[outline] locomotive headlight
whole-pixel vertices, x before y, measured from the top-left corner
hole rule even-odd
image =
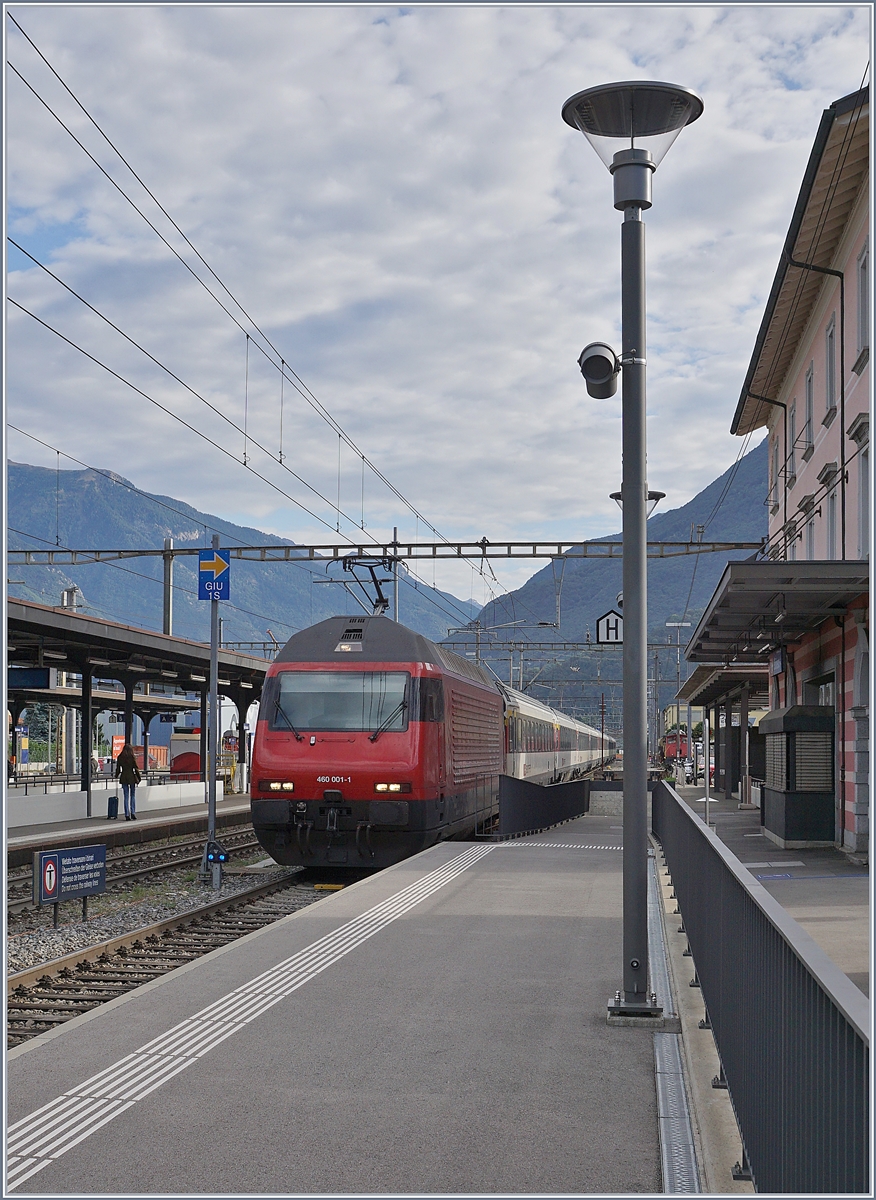
[[[409,793],[413,790],[410,782],[398,783],[395,782],[391,783],[375,783],[375,792],[387,793],[385,792],[396,793]]]
[[[259,789],[263,791],[281,792],[290,792],[294,791],[294,783],[290,781],[273,781],[261,780],[259,783]]]

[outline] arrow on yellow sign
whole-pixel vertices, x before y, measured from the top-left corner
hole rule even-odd
[[[214,558],[201,560],[199,564],[199,570],[201,573],[208,572],[212,572],[213,579],[216,579],[229,569],[229,563],[217,554],[214,554]]]

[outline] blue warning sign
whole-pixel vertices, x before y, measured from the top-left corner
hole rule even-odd
[[[34,903],[41,905],[58,903],[87,896],[101,894],[106,891],[106,845],[96,845],[49,851],[39,851],[34,854],[33,874],[34,884]]]

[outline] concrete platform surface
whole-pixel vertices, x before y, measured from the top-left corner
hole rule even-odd
[[[737,799],[727,800],[722,796],[718,802],[711,801],[709,818],[717,835],[751,873],[822,948],[832,960],[865,994],[869,995],[871,943],[869,869],[853,861],[839,849],[826,847],[807,849],[780,849],[762,833],[759,809],[739,809]],[[676,788],[683,800],[700,816],[704,816],[703,787]]]
[[[15,1194],[97,1194],[652,1193],[662,1190],[652,1031],[607,1027],[606,1003],[620,981],[622,835],[611,817],[586,817],[539,835],[504,843],[443,843],[170,974],[8,1055],[9,1183]]]
[[[105,804],[101,809],[101,815],[77,819],[41,824],[24,825],[7,828],[7,847],[11,849],[31,844],[35,847],[62,844],[65,836],[93,835],[99,840],[102,833],[115,832],[126,826],[123,806],[120,798],[120,817],[116,820],[108,820],[105,815]],[[184,823],[194,818],[207,818],[207,803],[202,801],[196,804],[164,809],[159,809],[137,814],[137,826],[153,826],[163,824]],[[250,810],[249,795],[233,794],[217,801],[217,815]]]

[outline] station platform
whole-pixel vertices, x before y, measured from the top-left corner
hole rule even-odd
[[[8,1052],[8,1190],[16,1194],[500,1194],[660,1193],[663,1189],[655,1053],[662,1035],[649,1029],[608,1027],[605,1006],[620,982],[622,934],[621,823],[614,817],[589,815],[539,834],[503,842],[443,842]]]
[[[164,809],[152,809],[137,814],[136,822],[125,822],[123,807],[118,819],[108,820],[105,815],[7,828],[7,861],[9,866],[21,865],[31,861],[33,851],[60,846],[70,846],[100,843],[111,845],[139,840],[151,840],[159,830],[170,827],[168,836],[199,832],[207,828],[207,804],[201,801],[196,804]],[[233,794],[216,801],[217,827],[249,820],[250,796]]]
[[[866,994],[870,994],[871,933],[869,871],[868,866],[838,849],[829,847],[781,849],[762,833],[759,808],[740,808],[737,798],[726,799],[722,794],[719,799],[710,798],[709,819],[716,834],[756,879],[808,933],[843,972]],[[703,788],[697,787],[676,787],[678,794],[700,817],[704,817]]]

